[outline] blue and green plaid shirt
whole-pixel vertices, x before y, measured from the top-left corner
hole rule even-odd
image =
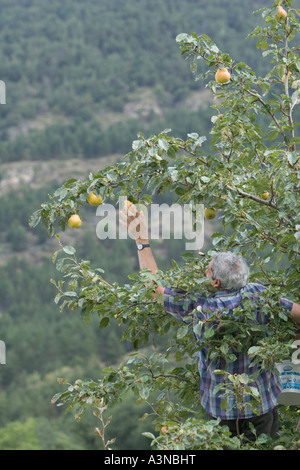
[[[258,389],[261,401],[259,408],[260,414],[265,414],[275,407],[279,395],[282,389],[278,375],[275,370],[268,370],[258,369],[257,365],[250,365],[252,361],[247,353],[239,353],[235,352],[236,360],[226,364],[224,359],[213,360],[209,358],[207,345],[197,351],[200,377],[200,402],[209,415],[216,418],[227,419],[248,418],[256,415],[247,404],[252,398],[245,396],[244,414],[240,414],[234,403],[234,398],[230,396],[227,408],[222,410],[221,404],[224,399],[223,392],[216,389],[224,379],[224,374],[214,374],[215,369],[225,370],[231,374],[246,374],[251,377],[255,374],[256,379],[250,385]],[[241,306],[243,297],[251,295],[256,299],[266,289],[262,284],[250,283],[238,291],[230,291],[220,290],[210,296],[205,296],[198,294],[189,294],[170,288],[165,288],[164,295],[164,309],[180,320],[185,321],[185,317],[189,316],[194,311],[199,320],[206,320],[215,313],[223,311],[223,314],[232,314],[234,308]],[[294,303],[284,299],[280,299],[280,304],[290,311]],[[203,327],[200,336],[194,333],[195,339],[198,343],[203,338]],[[256,321],[262,321],[258,308]]]

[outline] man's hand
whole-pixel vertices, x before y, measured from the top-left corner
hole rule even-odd
[[[121,212],[121,216],[123,220],[121,220],[122,225],[126,226],[129,234],[136,242],[136,244],[149,244],[148,233],[148,225],[147,220],[145,215],[142,211],[138,211],[134,204],[133,204],[126,200],[125,209]],[[158,270],[152,251],[150,247],[147,247],[142,250],[138,251],[138,255],[139,263],[141,269],[145,268],[150,269],[152,274],[156,274],[157,270]],[[164,294],[164,287],[158,286],[153,295],[155,297],[159,294]]]
[[[148,223],[145,215],[142,210],[140,211],[137,210],[136,206],[129,201],[125,201],[125,207],[120,213],[122,218],[121,223],[127,227],[127,231],[132,238],[139,241],[139,243],[148,243]]]
[[[300,323],[300,305],[296,303],[293,303],[292,309],[291,311],[296,322],[299,323]]]

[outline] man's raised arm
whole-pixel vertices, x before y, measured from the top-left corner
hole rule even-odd
[[[121,213],[126,222],[123,224],[127,226],[127,229],[130,234],[135,240],[138,253],[138,257],[140,269],[146,268],[150,270],[152,274],[156,274],[158,268],[149,243],[148,234],[148,226],[146,218],[142,211],[138,211],[134,205],[127,202],[127,207],[125,211]],[[155,297],[159,294],[164,294],[164,289],[162,286],[158,286],[155,291]]]

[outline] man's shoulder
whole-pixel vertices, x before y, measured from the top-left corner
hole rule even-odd
[[[254,290],[258,290],[262,291],[266,289],[266,286],[262,285],[264,284],[258,283],[251,282],[247,283],[243,289],[247,289],[249,290],[253,289]]]
[[[248,283],[240,290],[241,294],[249,292],[250,293],[261,293],[265,291],[267,287],[262,284],[258,283]]]

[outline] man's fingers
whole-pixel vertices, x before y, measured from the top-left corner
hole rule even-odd
[[[138,211],[135,207],[135,211],[134,215],[129,215],[129,211],[125,210],[126,211],[120,211],[120,224],[125,227],[130,235],[134,238],[142,238],[144,239],[148,237],[148,228],[144,213],[142,211]]]
[[[124,211],[130,216],[135,216],[137,214],[137,210],[134,204],[127,200],[126,200],[124,204]]]
[[[121,218],[128,223],[133,220],[139,216],[139,212],[137,212],[133,215],[126,211],[122,210],[121,209],[120,214]]]

